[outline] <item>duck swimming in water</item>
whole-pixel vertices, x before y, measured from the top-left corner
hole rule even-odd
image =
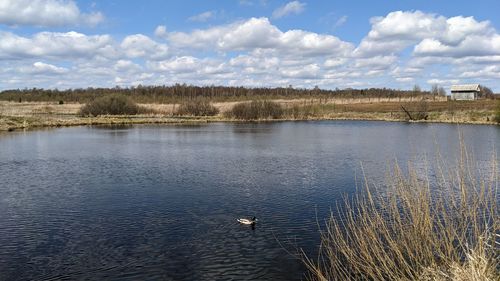
[[[255,224],[257,220],[255,216],[251,219],[242,218],[236,220],[238,221],[238,222],[242,224],[250,225],[254,225]]]

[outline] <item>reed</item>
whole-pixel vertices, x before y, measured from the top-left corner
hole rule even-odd
[[[423,174],[410,164],[406,173],[396,164],[389,175],[385,189],[378,188],[365,182],[363,192],[339,205],[337,216],[332,213],[321,232],[321,242],[318,259],[312,259],[304,255],[303,260],[310,271],[309,280],[416,280],[425,281],[436,280],[441,281],[464,280],[479,281],[500,280],[499,268],[500,228],[497,205],[498,198],[498,166],[494,158],[487,177],[480,176],[487,170],[476,170],[469,153],[463,146],[460,151],[460,160],[457,168],[449,168],[441,161],[434,167],[432,177]]]

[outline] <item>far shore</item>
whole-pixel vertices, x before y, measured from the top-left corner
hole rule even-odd
[[[269,121],[333,120],[363,120],[408,122],[409,118],[402,108],[407,109],[411,114],[414,104],[410,102],[378,101],[366,101],[358,99],[327,100],[303,99],[295,99],[291,100],[273,100],[285,106],[304,105],[311,105],[317,108],[315,112],[306,118],[293,118],[266,120],[236,120],[225,117],[224,113],[232,108],[236,102],[219,102],[214,104],[220,111],[219,115],[208,117],[174,116],[177,104],[140,104],[155,113],[141,115],[127,116],[112,116],[82,117],[77,114],[82,104],[74,103],[59,104],[55,102],[14,102],[0,101],[0,131],[11,131],[47,127],[79,126],[86,125],[164,124],[185,124],[215,122]],[[496,102],[492,100],[464,101],[463,102],[436,100],[429,100],[427,104],[427,120],[411,121],[413,122],[472,124],[480,124],[495,125],[494,119]]]

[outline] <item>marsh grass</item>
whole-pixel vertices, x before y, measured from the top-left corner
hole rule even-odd
[[[113,94],[114,95],[109,95],[98,98],[82,106],[78,112],[78,115],[83,116],[90,116],[113,115],[136,115],[142,113],[151,113],[149,110],[136,104],[133,100],[123,95]]]
[[[181,103],[177,109],[174,113],[175,115],[188,116],[214,116],[219,113],[219,109],[214,106],[209,100],[205,99],[192,99],[194,100],[189,100]]]
[[[484,178],[485,168],[480,171],[476,169],[468,151],[462,145],[458,167],[449,168],[441,161],[434,167],[432,177],[423,174],[421,170],[411,166],[405,172],[396,164],[389,175],[384,189],[364,183],[363,192],[351,199],[347,199],[338,208],[339,216],[332,213],[321,232],[321,242],[318,259],[312,259],[304,255],[303,260],[310,271],[309,280],[432,280],[443,281],[462,280],[479,281],[500,280],[499,268],[500,228],[497,205],[498,198],[498,166],[494,157],[488,177]]]
[[[289,117],[295,119],[306,119],[315,115],[315,110],[316,108],[312,106],[306,106],[294,105],[286,109],[286,112]]]

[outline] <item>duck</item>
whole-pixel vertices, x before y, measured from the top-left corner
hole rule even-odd
[[[241,218],[237,219],[238,222],[242,224],[249,225],[254,225],[256,223],[257,219],[255,216],[251,219]]]

